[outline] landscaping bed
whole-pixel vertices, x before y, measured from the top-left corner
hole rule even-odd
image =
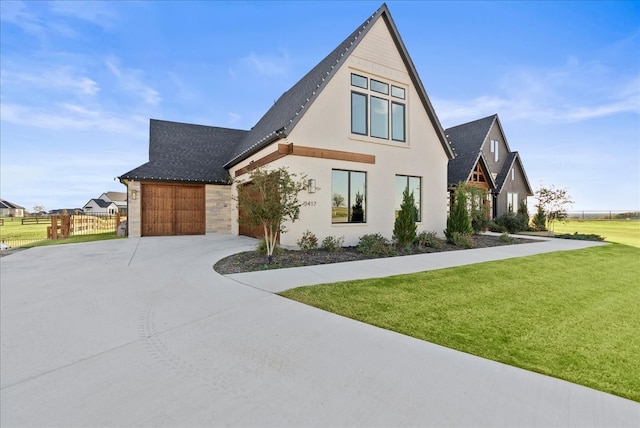
[[[272,264],[268,266],[266,256],[255,251],[244,252],[232,255],[218,261],[214,266],[214,270],[223,275],[236,273],[257,271],[262,270],[306,266],[362,260],[376,258],[459,250],[464,249],[443,241],[441,248],[425,247],[411,247],[406,250],[396,250],[392,255],[367,255],[360,252],[357,247],[345,247],[337,251],[328,251],[320,249],[307,251],[280,249],[274,254]],[[500,236],[488,235],[473,235],[475,248],[479,248],[538,242],[534,240],[510,237],[511,242],[505,242]]]

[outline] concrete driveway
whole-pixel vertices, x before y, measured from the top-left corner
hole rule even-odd
[[[491,426],[640,426],[640,404],[604,393],[461,353],[314,309],[215,273],[211,267],[218,258],[254,247],[252,239],[222,235],[129,239],[29,249],[0,259],[1,345],[0,426],[37,426]]]

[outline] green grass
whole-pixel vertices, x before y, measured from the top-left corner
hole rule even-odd
[[[555,234],[569,233],[573,234],[575,232],[587,234],[597,234],[605,237],[605,241],[618,243],[640,247],[640,221],[636,220],[590,220],[584,221],[570,220],[565,222],[555,222],[553,228]]]
[[[27,240],[40,238],[45,240],[47,236],[47,226],[50,226],[50,223],[34,224],[21,225],[21,218],[14,218],[4,217],[4,225],[0,226],[0,240]]]
[[[354,319],[458,350],[640,401],[640,287],[640,249],[616,244],[582,250],[561,252],[399,276],[299,288],[282,292],[283,296]]]

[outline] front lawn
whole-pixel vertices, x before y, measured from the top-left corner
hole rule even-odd
[[[584,234],[597,234],[605,237],[605,241],[613,242],[640,247],[640,220],[588,220],[584,221],[574,220],[568,220],[564,222],[555,222],[553,228],[556,234],[568,233],[572,234],[576,232]]]
[[[576,251],[560,252],[392,277],[354,281],[299,288],[282,292],[283,296],[354,319],[475,355],[556,377],[635,400],[640,401],[640,290],[640,249],[616,244]]]

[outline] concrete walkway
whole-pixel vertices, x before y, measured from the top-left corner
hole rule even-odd
[[[128,239],[30,249],[0,259],[0,426],[150,426],[608,426],[640,427],[640,404],[580,386],[472,356],[334,315],[279,297],[266,290],[344,278],[374,276],[474,262],[584,245],[573,241],[528,244],[515,247],[454,252],[327,267],[222,276],[211,270],[216,259],[254,247],[253,239],[210,234],[206,236]]]

